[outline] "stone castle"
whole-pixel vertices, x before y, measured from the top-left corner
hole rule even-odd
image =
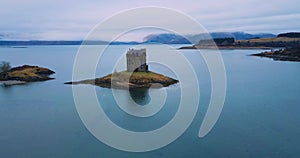
[[[130,49],[128,50],[126,55],[127,61],[127,71],[130,72],[148,72],[148,65],[146,63],[146,49],[144,48],[142,49]]]

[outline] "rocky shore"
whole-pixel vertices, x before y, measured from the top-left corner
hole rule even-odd
[[[272,58],[273,60],[286,61],[295,61],[299,62],[300,60],[300,46],[294,46],[292,47],[286,47],[288,48],[272,51],[259,53],[255,54],[251,54],[252,56],[256,56],[263,57]]]
[[[72,82],[67,82],[64,84],[89,84],[98,86],[106,88],[129,89],[128,88],[132,89],[145,88],[157,88],[166,87],[170,85],[178,83],[178,80],[156,73],[150,71],[146,72],[130,72],[125,71],[121,72],[116,72],[112,74],[110,74],[101,78],[92,79],[80,81]]]
[[[49,69],[41,67],[35,66],[25,65],[13,68],[10,69],[10,70],[3,72],[0,73],[0,83],[2,83],[4,85],[9,85],[22,84],[30,82],[43,81],[54,79],[54,78],[49,77],[50,75],[55,73],[55,72]]]

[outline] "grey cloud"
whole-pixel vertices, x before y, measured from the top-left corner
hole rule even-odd
[[[0,15],[1,21],[0,30],[0,34],[3,34],[5,38],[40,39],[83,39],[86,33],[98,23],[121,10],[150,5],[171,8],[184,12],[198,21],[210,31],[237,31],[260,32],[267,32],[276,33],[288,31],[300,31],[300,13],[297,0],[288,0],[284,1],[280,0],[267,1],[255,0],[247,0],[243,1],[237,0],[220,1],[216,0],[192,0],[178,1],[165,0],[141,1],[137,0],[129,1],[114,0],[105,2],[96,0],[88,1],[63,1],[55,0],[51,1],[29,0],[25,1],[21,0],[2,0],[0,3]],[[184,28],[184,24],[178,22],[178,25]]]

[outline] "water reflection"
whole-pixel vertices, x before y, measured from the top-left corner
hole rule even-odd
[[[149,89],[145,88],[146,89],[131,89],[130,88],[129,93],[131,97],[134,101],[136,103],[140,105],[146,105],[151,101],[151,97],[149,95]]]

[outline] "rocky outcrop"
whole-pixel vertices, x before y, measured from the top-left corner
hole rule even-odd
[[[271,58],[275,60],[286,61],[295,61],[299,62],[300,60],[300,46],[295,46],[291,47],[286,47],[288,48],[272,51],[259,53],[257,54],[252,54],[252,56],[257,56]]]
[[[4,72],[1,72],[0,75],[0,81],[22,81],[27,82],[44,81],[54,79],[49,77],[50,75],[55,73],[55,72],[49,69],[41,67],[36,66],[24,65],[22,66],[16,67]]]
[[[128,88],[132,89],[141,88],[157,88],[166,87],[170,85],[178,83],[178,80],[156,73],[150,71],[148,72],[130,72],[124,71],[122,72],[118,72],[105,76],[101,78],[92,79],[74,82],[67,82],[64,84],[90,84],[95,85],[106,88],[129,89]]]

